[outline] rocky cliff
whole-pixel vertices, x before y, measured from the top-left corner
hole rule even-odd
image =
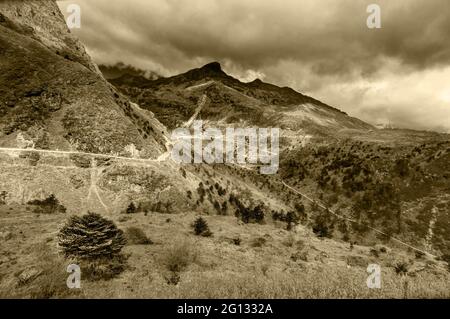
[[[156,157],[165,151],[164,143],[165,128],[154,118],[152,113],[140,110],[137,106],[132,105],[109,84],[104,79],[97,67],[86,53],[84,47],[70,32],[59,9],[54,1],[2,1],[0,5],[0,147],[18,147],[18,141],[26,140],[37,149],[77,150],[87,152],[138,156],[144,158]]]

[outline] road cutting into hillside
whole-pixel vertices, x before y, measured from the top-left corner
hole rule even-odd
[[[197,117],[199,113],[200,113],[207,101],[207,95],[205,94],[203,94],[199,100],[198,105],[194,113],[189,120],[185,122],[182,126],[182,127],[187,128],[189,128]]]
[[[153,162],[159,162],[159,159],[146,159],[129,157],[113,155],[97,153],[93,153],[77,151],[65,151],[53,150],[33,149],[29,148],[25,149],[21,148],[0,148],[0,153],[1,151],[8,152],[35,152],[45,154],[50,154],[73,155],[82,155],[96,157],[108,158],[124,160],[132,161]]]
[[[207,87],[215,83],[215,82],[216,81],[213,80],[209,81],[205,83],[203,83],[189,87],[188,87],[184,90],[189,91],[195,90],[197,89]]]

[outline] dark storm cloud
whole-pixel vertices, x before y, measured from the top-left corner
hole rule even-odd
[[[434,69],[445,69],[450,63],[450,2],[446,0],[403,0],[399,1],[333,0],[286,0],[282,1],[266,0],[115,0],[81,0],[69,2],[81,4],[82,12],[82,28],[76,31],[98,63],[113,63],[121,61],[143,68],[149,68],[167,75],[175,74],[214,60],[221,61],[227,71],[247,81],[257,76],[280,85],[289,85],[329,102],[334,102],[347,111],[363,117],[370,81],[378,85],[382,82],[398,80],[398,76],[430,71]],[[382,29],[367,29],[367,5],[375,2],[381,6]],[[346,84],[344,91],[362,98],[339,96],[340,88],[336,87],[335,82]],[[444,94],[444,103],[447,86],[435,95]],[[438,121],[428,126],[446,125]],[[395,107],[396,101],[390,101],[390,107]],[[356,107],[353,102],[362,103]],[[64,2],[60,2],[64,11]]]
[[[414,67],[423,68],[450,62],[450,3],[446,0],[421,1],[423,0],[377,1],[382,9],[382,30],[369,30],[365,23],[367,17],[366,6],[374,1],[342,0],[300,1],[246,0],[202,0],[192,1],[160,0],[144,1],[140,0],[118,1],[96,0],[92,1],[76,1],[82,6],[83,26],[79,34],[92,50],[105,51],[120,44],[130,55],[146,56],[153,60],[183,56],[188,59],[205,58],[228,59],[248,68],[259,68],[279,60],[292,59],[306,63],[313,63],[315,72],[329,74],[348,73],[352,68],[357,68],[369,74],[375,71],[379,56],[394,57]]]

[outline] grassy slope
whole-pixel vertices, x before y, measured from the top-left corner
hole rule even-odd
[[[263,201],[269,209],[290,210],[297,198],[269,179],[240,169],[186,167],[184,173],[181,168],[162,164],[146,167],[115,162],[93,169],[80,167],[79,160],[63,158],[40,158],[37,163],[25,158],[2,157],[1,191],[7,190],[7,205],[0,206],[0,224],[2,235],[0,274],[0,292],[2,296],[37,297],[71,297],[73,292],[65,288],[65,266],[70,262],[58,256],[55,236],[67,217],[63,214],[38,216],[24,205],[28,200],[54,193],[69,210],[68,215],[90,209],[98,210],[113,219],[123,228],[138,226],[156,243],[151,246],[129,246],[124,250],[129,256],[129,269],[117,278],[110,281],[83,284],[83,289],[73,295],[84,297],[293,297],[404,297],[404,280],[394,274],[392,266],[403,260],[407,260],[416,276],[409,279],[408,297],[448,297],[448,274],[441,270],[444,264],[400,250],[387,254],[381,253],[379,249],[357,246],[350,251],[349,244],[327,239],[319,239],[303,226],[298,227],[297,232],[288,233],[266,215],[267,225],[241,225],[233,215],[235,207],[228,207],[227,216],[217,216],[214,205],[217,200],[221,205],[228,198],[217,194],[212,184],[216,182],[246,202]],[[148,152],[160,153],[166,132],[157,121],[151,121],[121,96],[97,74],[83,52],[62,52],[57,48],[71,49],[71,44],[62,44],[45,30],[39,34],[23,25],[27,20],[12,22],[1,16],[0,53],[6,57],[1,63],[9,72],[3,73],[3,92],[9,92],[18,85],[11,80],[22,74],[24,79],[34,71],[29,65],[39,65],[43,78],[26,83],[14,99],[4,94],[1,107],[5,119],[19,118],[19,123],[4,119],[0,144],[10,146],[19,130],[51,148],[59,147],[101,152],[120,152],[131,143],[148,148]],[[408,134],[384,131],[367,131],[369,127],[326,105],[285,88],[278,88],[259,82],[243,85],[222,75],[223,83],[189,91],[185,88],[205,82],[204,72],[186,75],[160,81],[156,90],[136,91],[144,107],[152,109],[167,125],[172,126],[187,119],[194,112],[199,95],[207,93],[210,100],[200,117],[220,121],[224,115],[229,124],[242,119],[259,125],[277,123],[287,130],[303,130],[291,117],[297,115],[314,135],[329,137],[337,128],[317,125],[332,113],[344,127],[362,129],[366,131],[341,130],[342,137],[362,140],[376,148],[381,146],[391,148],[380,163],[389,172],[393,156],[400,157],[411,152],[418,144],[432,142],[423,154],[413,156],[414,165],[426,159],[423,178],[430,174],[431,190],[420,204],[410,201],[404,204],[429,209],[429,202],[436,196],[448,194],[441,168],[447,169],[445,149],[433,148],[440,136],[412,132]],[[299,175],[287,177],[295,186],[299,186],[313,196],[319,195],[316,180],[330,160],[326,155],[314,159],[306,184],[298,179]],[[383,290],[369,291],[365,285],[366,267],[370,261],[383,264]],[[154,203],[161,202],[159,214],[147,207],[148,214],[133,215],[127,222],[119,213],[130,201]],[[205,214],[215,236],[211,238],[195,238],[189,231],[189,225],[198,213]],[[177,286],[167,284],[167,259],[185,264]],[[43,271],[36,279],[23,285],[17,285],[20,271],[31,266]],[[448,216],[439,213],[435,238],[444,239],[440,246],[446,246]],[[362,145],[353,141],[346,151],[365,158],[370,154]],[[207,189],[204,201],[198,203],[197,187],[200,181],[205,182]],[[94,189],[113,209],[106,212],[95,198]],[[55,70],[71,83],[66,87],[50,76]],[[319,110],[298,106],[312,102],[323,107]],[[418,215],[426,224],[430,218],[428,210]],[[243,240],[240,246],[233,245],[232,241],[237,235]],[[21,51],[18,40],[33,54]],[[17,59],[21,59],[20,69],[14,69]],[[206,72],[207,77],[218,72],[214,69]],[[444,211],[448,202],[442,197]],[[302,160],[291,150],[295,160]],[[278,111],[286,115],[273,117]],[[166,211],[182,213],[166,215]],[[5,235],[11,231],[12,239]],[[349,206],[349,199],[342,199]]]
[[[281,176],[286,181],[325,203],[328,207],[339,210],[341,213],[404,238],[409,242],[424,247],[433,209],[437,211],[437,221],[434,225],[434,235],[431,239],[431,247],[436,252],[448,253],[450,221],[448,217],[450,202],[450,191],[449,187],[450,169],[448,165],[450,157],[450,139],[446,134],[395,130],[393,131],[376,131],[355,135],[344,133],[344,137],[330,143],[325,141],[286,152],[281,164]],[[362,232],[357,241],[363,241],[368,236],[367,232]]]
[[[67,216],[63,214],[38,216],[25,206],[0,206],[0,224],[3,231],[12,231],[13,237],[1,244],[0,283],[0,295],[4,297],[81,297],[94,298],[105,297],[124,298],[128,297],[147,298],[339,298],[385,297],[400,298],[405,297],[404,281],[408,280],[407,297],[450,297],[449,274],[439,269],[443,266],[425,258],[416,259],[410,254],[397,250],[380,253],[375,257],[368,247],[356,246],[351,250],[347,244],[341,244],[331,240],[320,240],[304,227],[300,227],[294,232],[288,232],[279,225],[242,225],[232,216],[206,216],[214,236],[210,238],[196,237],[190,231],[190,225],[196,213],[175,214],[141,213],[125,217],[116,214],[113,218],[123,230],[132,226],[140,227],[155,244],[149,245],[129,245],[123,250],[128,256],[128,269],[116,278],[108,281],[89,282],[82,279],[82,289],[78,291],[68,290],[65,286],[65,268],[71,261],[62,259],[58,253],[55,236]],[[382,264],[382,289],[372,290],[366,287],[366,268],[369,263]],[[31,268],[43,270],[40,276],[27,284],[17,285],[20,270]],[[184,264],[178,285],[167,284],[170,273],[167,269],[167,262]],[[392,266],[399,261],[409,261],[411,271],[418,271],[406,279],[396,275]],[[240,246],[233,244],[232,238],[241,238]],[[256,244],[264,238],[263,244]]]

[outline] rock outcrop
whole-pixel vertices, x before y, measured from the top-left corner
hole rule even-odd
[[[153,116],[151,112],[141,110],[132,105],[108,83],[104,79],[97,67],[86,53],[85,48],[70,32],[58,7],[54,1],[1,1],[0,9],[0,147],[17,147],[17,136],[30,140],[37,149],[79,150],[84,152],[114,154],[128,156],[130,146],[138,150],[141,158],[155,158],[165,151],[165,129]]]

